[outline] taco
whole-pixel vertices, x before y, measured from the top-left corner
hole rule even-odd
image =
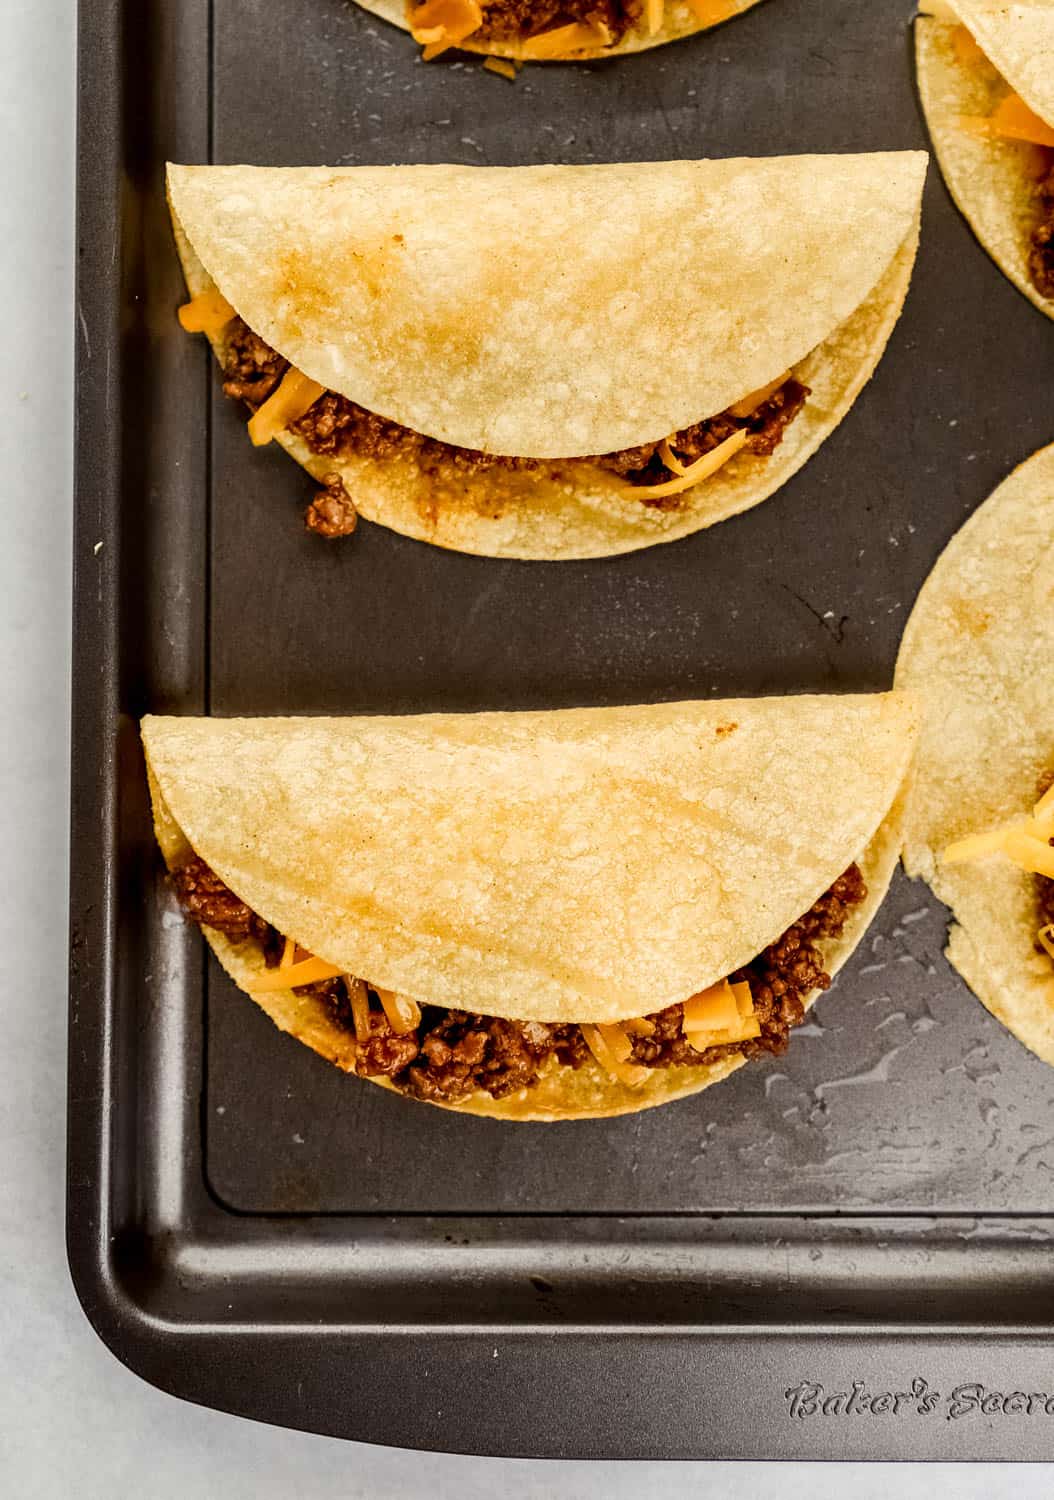
[[[309,526],[332,536],[362,515],[412,537],[487,556],[562,559],[619,553],[685,535],[757,504],[798,469],[839,422],[871,374],[901,309],[915,254],[925,154],[907,153],[598,166],[321,168],[169,167],[169,198],[192,301],[180,311],[184,328],[208,333],[225,373],[224,390],[252,411],[248,434],[256,444],[275,439],[325,485],[308,514]]]
[[[986,250],[1015,285],[1040,309],[1054,318],[1054,0],[931,0],[916,21],[917,70],[921,99],[933,144],[949,191]]]
[[[897,685],[915,692],[925,708],[914,788],[907,807],[904,861],[909,874],[922,876],[953,913],[947,956],[985,1006],[1043,1061],[1054,1063],[1054,827],[1054,731],[1044,666],[1054,647],[1054,446],[1049,446],[1016,469],[950,542],[921,592],[906,629],[897,668]]]
[[[915,737],[915,706],[901,694],[724,701],[540,712],[331,719],[144,719],[142,729],[157,837],[183,908],[201,927],[225,970],[280,1027],[338,1066],[405,1095],[456,1110],[506,1119],[547,1120],[628,1113],[697,1092],[758,1056],[778,1052],[860,938],[886,892],[901,840],[900,804]]]
[[[706,30],[752,8],[758,0],[358,0],[366,10],[410,32],[422,48],[427,62],[454,47],[511,62],[597,60],[647,49]]]

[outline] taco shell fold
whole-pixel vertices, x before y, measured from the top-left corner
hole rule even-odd
[[[476,474],[421,469],[404,455],[320,457],[291,431],[278,440],[316,476],[339,471],[361,514],[425,541],[487,555],[557,558],[604,555],[679,537],[756,504],[787,479],[837,424],[873,371],[902,306],[914,259],[925,154],[903,153],[748,160],[509,168],[441,166],[346,168],[169,167],[169,193],[177,239],[192,296],[215,286],[251,329],[307,376],[381,417],[458,448],[542,461],[536,472],[497,466]],[[792,370],[813,392],[772,457],[740,455],[665,510],[626,497],[626,480],[584,458],[653,443],[725,409]]]
[[[1038,922],[1035,878],[998,855],[962,864],[942,863],[940,854],[954,841],[1027,815],[1037,798],[1040,779],[1054,772],[1054,718],[1050,709],[1049,666],[1054,647],[1054,448],[1050,445],[1017,468],[949,543],[921,592],[906,629],[897,668],[897,685],[916,694],[925,709],[916,774],[907,812],[904,860],[908,873],[925,879],[954,915],[947,956],[988,1009],[1042,1060],[1054,1064],[1054,964],[1035,947]]]
[[[982,244],[1010,280],[1040,309],[1054,318],[1054,299],[1040,294],[1028,270],[1030,234],[1036,223],[1038,185],[1045,169],[1040,147],[1025,142],[978,134],[970,124],[989,119],[1011,90],[1044,122],[1054,129],[1054,3],[1050,0],[1027,0],[1013,5],[996,0],[945,0],[938,15],[921,14],[915,21],[917,82],[929,132],[948,189]],[[979,57],[961,46],[964,27],[984,55]]]
[[[324,961],[419,1003],[526,1021],[613,1021],[647,1014],[697,993],[745,964],[797,920],[853,861],[860,863],[870,892],[827,957],[835,968],[856,943],[887,888],[900,839],[897,809],[914,748],[915,710],[909,698],[890,694],[691,703],[530,713],[329,719],[145,719],[142,728],[159,842],[170,868],[195,851],[255,913]],[[696,1090],[742,1063],[735,1055],[712,1067],[658,1068],[642,1090],[622,1086],[598,1068],[554,1068],[537,1086],[507,1101],[478,1095],[457,1107],[512,1118],[545,1118],[636,1109]],[[312,997],[286,991],[252,995],[278,1024],[342,1067],[353,1067],[354,1042]],[[264,959],[256,943],[235,944],[205,929],[223,965],[250,995]]]

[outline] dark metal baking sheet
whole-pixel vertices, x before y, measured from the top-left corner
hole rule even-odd
[[[626,558],[549,566],[457,557],[364,525],[350,545],[326,547],[298,523],[311,482],[279,452],[252,452],[200,344],[181,335],[171,314],[182,293],[162,197],[164,159],[264,162],[579,161],[925,146],[913,89],[907,0],[772,0],[720,31],[617,64],[527,70],[512,86],[468,61],[422,66],[410,39],[339,0],[82,0],[69,1236],[72,1274],[95,1326],[119,1356],[166,1390],[255,1417],[376,1441],[481,1452],[636,1456],[1051,1457],[1052,1414],[992,1395],[1054,1393],[1051,1353],[1054,1107],[1050,1073],[982,1012],[940,957],[945,916],[924,888],[900,879],[857,957],[782,1059],[751,1066],[705,1096],[627,1120],[513,1128],[445,1116],[344,1078],[279,1033],[225,981],[175,914],[153,847],[134,722],[144,709],[220,714],[548,706],[680,696],[886,687],[911,600],[947,538],[1012,466],[1054,435],[1054,420],[1037,395],[1054,374],[1052,329],[989,263],[931,174],[919,262],[906,309],[875,379],[815,459],[770,502],[705,534]],[[851,1411],[809,1392],[853,1391]]]

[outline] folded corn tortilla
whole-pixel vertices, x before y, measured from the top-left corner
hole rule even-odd
[[[979,137],[962,123],[989,118],[1011,89],[1044,121],[1054,128],[1054,0],[943,0],[930,2],[937,14],[921,14],[915,22],[917,79],[929,132],[948,189],[985,249],[1012,282],[1042,311],[1054,318],[1054,299],[1041,295],[1028,270],[1029,238],[1036,222],[1038,185],[1045,163],[1040,148],[1015,140]],[[985,55],[964,58],[956,36],[964,26]]]
[[[278,439],[317,479],[337,471],[361,514],[405,534],[452,549],[497,556],[562,560],[619,553],[686,535],[761,502],[799,468],[843,417],[876,366],[903,304],[915,255],[925,153],[904,153],[591,166],[326,168],[169,167],[169,196],[177,240],[192,297],[215,287],[251,329],[312,380],[388,420],[459,448],[544,461],[536,472],[496,467],[466,476],[454,463],[426,472],[406,455],[322,457],[291,431]],[[627,490],[627,480],[582,458],[657,442],[740,401],[792,370],[813,392],[771,457],[739,454],[667,509],[649,507]],[[223,333],[212,339],[222,361]]]
[[[910,697],[884,695],[722,701],[544,712],[331,719],[144,719],[142,729],[158,840],[170,869],[197,853],[256,914],[325,962],[418,1003],[525,1021],[606,1022],[642,1016],[690,997],[745,965],[803,915],[853,861],[859,863],[869,890],[839,940],[823,947],[830,973],[839,967],[864,932],[888,886],[901,838],[899,810],[913,751],[917,715]],[[629,1112],[697,1091],[743,1065],[739,1054],[713,1066],[656,1068],[643,1086],[631,1089],[591,1062],[579,1071],[553,1064],[535,1086],[498,1101],[483,1093],[444,1107],[509,1119],[553,1119]],[[317,998],[289,991],[253,993],[265,959],[257,942],[232,943],[208,927],[205,934],[225,969],[281,1027],[345,1070],[354,1067],[355,1041]]]
[[[577,47],[541,58],[531,58],[529,44],[522,39],[474,41],[470,35],[456,45],[461,50],[518,61],[531,60],[556,62],[577,61],[595,61],[645,50],[707,30],[751,9],[759,0],[717,0],[694,7],[685,0],[664,0],[661,23],[654,32],[650,32],[645,17],[610,46]],[[409,14],[413,7],[404,0],[357,0],[363,8],[406,31],[410,31]]]
[[[909,873],[924,878],[954,915],[947,952],[950,960],[991,1013],[1044,1061],[1054,1064],[1054,965],[1035,945],[1038,924],[1035,878],[998,855],[963,864],[942,864],[940,855],[953,841],[1027,815],[1036,800],[1040,778],[1054,771],[1054,728],[1046,671],[1054,646],[1054,444],[1018,467],[948,544],[919,596],[904,635],[896,673],[897,685],[916,694],[924,709],[916,776],[907,811],[904,862]]]

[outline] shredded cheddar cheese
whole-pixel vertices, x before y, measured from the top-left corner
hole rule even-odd
[[[696,1051],[704,1051],[711,1046],[732,1045],[759,1036],[761,1031],[760,1023],[756,1018],[749,984],[744,981],[732,982],[725,979],[684,1002],[682,1028],[685,1038]]]
[[[682,1028],[685,1033],[715,1031],[731,1028],[739,1024],[740,1015],[736,997],[728,980],[724,979],[684,1002]]]
[[[1029,818],[1012,821],[953,842],[944,849],[941,856],[943,862],[949,864],[965,862],[993,853],[1006,852],[1007,842],[1020,835],[1044,847],[1054,834],[1054,798],[1051,787],[1034,805]]]
[[[339,977],[342,970],[316,957],[309,957],[301,961],[266,972],[253,979],[250,989],[263,994],[315,983],[327,979]]]
[[[248,423],[249,436],[254,446],[264,446],[308,411],[325,391],[325,387],[294,368],[290,368],[277,388],[255,413]]]
[[[740,429],[695,462],[685,468],[671,480],[650,486],[628,486],[622,492],[623,496],[640,500],[675,496],[695,486],[716,472],[744,446],[748,436],[746,429]]]
[[[539,34],[526,40],[520,50],[520,56],[525,60],[556,60],[581,51],[593,51],[609,46],[612,41],[612,33],[603,23],[591,24],[574,22]]]
[[[353,1026],[357,1040],[361,1043],[368,1041],[371,1035],[370,1012],[367,986],[362,980],[346,975],[345,980],[352,1012]]]
[[[421,1012],[416,1003],[388,990],[377,988],[376,992],[392,1031],[400,1035],[415,1031],[421,1022]]]
[[[292,938],[286,937],[284,941],[283,953],[279,965],[279,970],[286,970],[292,966],[295,960],[296,944]]]
[[[409,12],[409,22],[411,33],[415,40],[424,47],[423,57],[426,62],[471,36],[482,24],[483,12],[476,0],[425,0]]]
[[[729,19],[737,13],[738,7],[736,0],[689,0],[690,7],[698,20],[705,26],[714,26]]]
[[[517,77],[517,67],[515,62],[509,59],[488,56],[483,65],[484,69],[504,78],[510,81],[515,81]]]
[[[1054,148],[1054,128],[1032,110],[1018,94],[1011,92],[1004,98],[991,116],[958,116],[958,125],[967,133],[983,138],[1003,139]]]
[[[964,863],[995,854],[1002,854],[1028,872],[1054,877],[1054,851],[1049,842],[1054,835],[1054,797],[1051,788],[1034,804],[1030,818],[1009,822],[992,829],[954,841],[943,850],[940,858],[944,864]]]
[[[204,334],[211,336],[218,334],[236,315],[233,307],[214,286],[180,307],[177,314],[181,327],[187,332]]]
[[[1048,924],[1038,930],[1037,936],[1037,940],[1044,951],[1050,959],[1054,962],[1054,924]]]
[[[970,67],[975,66],[984,59],[985,54],[971,33],[965,25],[960,24],[956,26],[952,39],[955,56],[958,62],[964,66]]]
[[[1050,845],[1049,840],[1037,837],[1032,832],[1014,831],[1008,832],[1002,850],[1012,862],[1027,872],[1041,875],[1054,880],[1054,848]]]
[[[790,371],[786,371],[774,380],[743,398],[728,409],[731,415],[739,419],[749,418],[758,408],[781,388],[790,377]]]
[[[647,1038],[653,1035],[655,1031],[655,1023],[645,1018],[633,1018],[620,1022],[622,1028],[628,1035]]]
[[[583,1025],[579,1028],[586,1043],[597,1062],[614,1078],[632,1088],[640,1087],[648,1079],[649,1071],[646,1067],[626,1061],[632,1048],[629,1040],[617,1025]],[[616,1053],[609,1038],[613,1040],[621,1056]],[[616,1033],[622,1037],[621,1045],[617,1040]]]
[[[664,439],[659,445],[659,454],[663,463],[674,475],[683,476],[687,473],[687,468],[674,451],[668,439]]]
[[[665,0],[646,0],[645,13],[646,29],[649,36],[655,36],[662,27],[664,12]]]

